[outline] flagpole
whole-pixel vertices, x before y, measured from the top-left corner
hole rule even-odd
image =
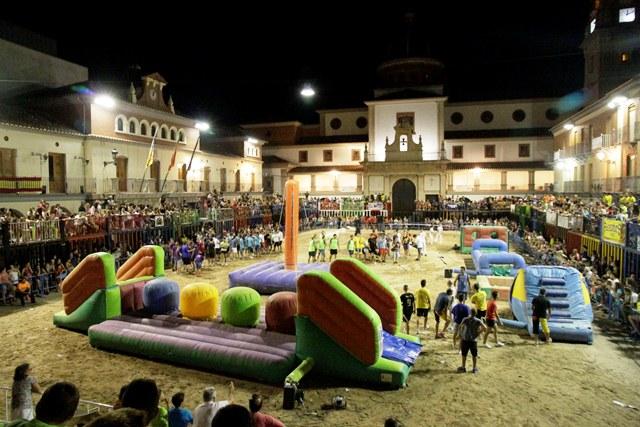
[[[148,164],[149,154],[148,157],[145,163],[145,167],[139,191],[139,193],[142,193],[142,191],[146,177],[146,172],[149,166]],[[156,130],[153,137],[152,142],[150,149],[150,154],[151,154],[154,147],[154,143],[156,138],[159,127],[156,127]]]
[[[168,176],[169,173],[171,169],[168,169],[165,175],[161,188],[160,193],[162,193],[166,183]]]

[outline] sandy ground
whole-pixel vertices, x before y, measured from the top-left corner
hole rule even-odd
[[[148,360],[96,350],[89,347],[87,336],[53,327],[52,314],[61,309],[60,297],[55,293],[44,302],[23,310],[0,307],[0,328],[2,332],[0,385],[10,385],[13,368],[26,360],[33,365],[36,378],[45,386],[59,380],[73,381],[81,388],[81,398],[108,403],[113,402],[121,385],[137,377],[153,377],[168,397],[179,390],[186,393],[186,406],[192,408],[199,403],[201,391],[207,385],[218,386],[219,398],[226,398],[226,384],[232,379],[236,386],[236,402],[246,404],[251,393],[259,392],[266,396],[265,412],[279,416],[288,426],[382,426],[386,417],[395,416],[407,426],[445,425],[449,426],[484,425],[567,426],[628,426],[640,424],[640,411],[614,405],[614,399],[640,408],[640,351],[618,335],[604,335],[597,325],[595,342],[592,346],[559,343],[537,347],[520,331],[500,330],[500,339],[506,343],[504,348],[480,349],[479,374],[456,374],[461,359],[448,341],[433,340],[433,318],[431,318],[423,353],[410,374],[408,388],[394,391],[372,391],[355,385],[311,377],[304,385],[306,405],[292,411],[281,410],[282,388]],[[442,268],[462,265],[463,257],[450,249],[458,238],[458,233],[447,232],[444,243],[428,248],[428,256],[417,263],[412,255],[395,265],[389,262],[369,264],[399,291],[405,283],[415,290],[421,278],[427,278],[429,288],[434,296],[446,287]],[[208,267],[199,278],[184,273],[168,275],[183,284],[205,280],[224,290],[227,286],[226,273],[256,260],[244,260],[224,267],[216,266]],[[322,410],[321,406],[339,394],[345,396],[349,405],[346,410]],[[306,261],[306,247],[311,234],[307,231],[300,236],[300,261]],[[342,249],[350,231],[341,230]]]

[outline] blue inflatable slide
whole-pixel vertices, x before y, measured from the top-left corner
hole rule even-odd
[[[532,335],[531,302],[538,294],[541,287],[546,290],[546,295],[551,304],[551,317],[548,322],[552,339],[559,341],[578,342],[592,344],[593,336],[591,324],[593,320],[593,314],[589,294],[581,274],[575,268],[569,267],[547,266],[529,266],[524,269],[520,270],[513,283],[510,295],[510,306],[516,320],[502,320],[505,326],[520,328],[526,328]]]

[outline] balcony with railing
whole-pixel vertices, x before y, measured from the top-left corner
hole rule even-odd
[[[563,184],[563,192],[568,193],[580,193],[585,192],[585,187],[584,189],[585,182],[582,180],[577,180],[575,181],[565,181]],[[588,188],[586,191],[589,192]]]

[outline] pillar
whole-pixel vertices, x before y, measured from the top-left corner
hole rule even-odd
[[[313,193],[316,191],[316,176],[315,174],[311,174],[310,185],[310,192]]]
[[[507,189],[507,171],[501,171],[501,191],[506,191]]]
[[[529,172],[528,170],[528,185],[530,193],[535,191],[535,172],[534,170],[530,170]]]

